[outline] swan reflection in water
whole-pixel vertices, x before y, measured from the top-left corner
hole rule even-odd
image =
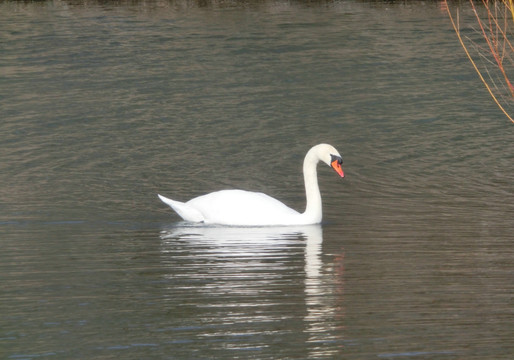
[[[303,341],[316,356],[323,353],[323,343],[343,341],[334,333],[335,305],[331,304],[333,292],[331,281],[323,281],[322,243],[323,238],[321,225],[277,227],[236,227],[202,226],[188,223],[166,229],[161,234],[161,248],[163,263],[171,269],[166,276],[170,283],[170,301],[185,301],[204,310],[202,319],[190,318],[186,321],[212,324],[218,322],[225,325],[222,331],[225,339],[231,332],[240,334],[264,332],[268,334],[284,328],[283,321],[297,323],[298,318],[303,320]],[[233,329],[225,327],[227,323],[233,324]],[[210,327],[203,336],[209,336]],[[298,327],[287,330],[296,332]]]

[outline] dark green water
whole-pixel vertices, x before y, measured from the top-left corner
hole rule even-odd
[[[276,358],[413,359],[511,359],[514,353],[513,274],[514,159],[513,126],[495,107],[461,50],[446,15],[435,2],[385,3],[352,1],[309,3],[278,1],[219,3],[204,7],[192,2],[0,2],[0,357],[7,359],[148,359]],[[321,226],[280,228],[204,228],[185,224],[155,197],[158,192],[181,201],[226,187],[266,192],[300,211],[304,206],[301,166],[305,151],[320,141],[334,144],[343,155],[346,178],[342,181],[326,167],[319,168],[325,220]]]

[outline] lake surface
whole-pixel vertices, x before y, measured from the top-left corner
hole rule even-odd
[[[279,359],[512,359],[514,352],[514,170],[513,126],[495,106],[462,51],[445,12],[437,2],[313,2],[265,1],[232,2],[146,1],[138,2],[52,1],[46,2],[0,2],[0,357],[4,359]],[[301,211],[305,204],[301,170],[303,155],[312,145],[323,142],[333,144],[343,156],[346,177],[342,180],[323,164],[318,169],[325,218],[320,226],[273,228],[202,227],[185,224],[157,198],[157,193],[182,201],[212,191],[233,187],[264,192]],[[462,22],[473,15],[463,5]]]

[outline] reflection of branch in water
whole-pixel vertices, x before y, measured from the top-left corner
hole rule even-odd
[[[471,45],[478,54],[480,58],[493,65],[494,69],[498,74],[493,76],[493,71],[482,63],[482,70],[471,54],[465,42],[461,33],[459,14],[458,10],[455,19],[449,7],[447,0],[443,0],[444,7],[448,14],[452,25],[456,33],[460,43],[478,75],[496,104],[513,124],[514,120],[506,108],[513,105],[514,97],[514,87],[510,80],[508,65],[513,65],[512,56],[514,49],[509,39],[509,24],[511,20],[514,21],[514,9],[513,0],[494,1],[482,0],[485,13],[485,20],[480,16],[479,11],[476,7],[473,0],[469,0],[478,25],[477,31],[485,42],[485,46],[481,46],[466,37],[467,40],[471,41]],[[504,85],[498,87],[498,82]],[[495,81],[495,78],[500,80],[499,82]]]

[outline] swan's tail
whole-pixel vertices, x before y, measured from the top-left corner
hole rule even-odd
[[[196,222],[204,222],[204,217],[197,209],[193,208],[186,203],[181,202],[170,199],[158,194],[159,199],[163,202],[169,206],[183,219],[187,221]]]

